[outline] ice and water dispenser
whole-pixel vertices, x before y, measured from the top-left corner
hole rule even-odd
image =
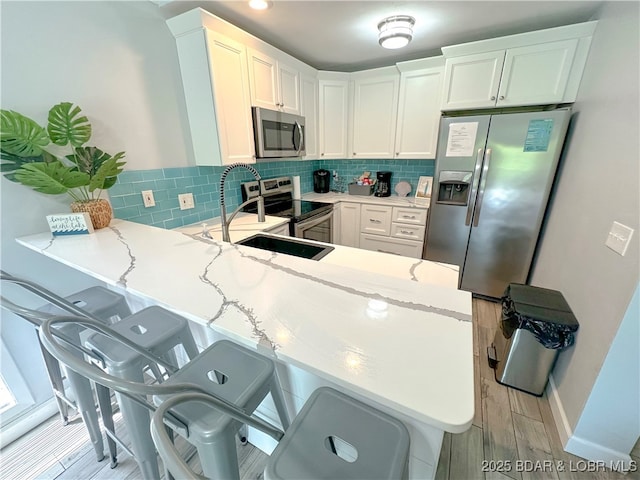
[[[472,180],[472,172],[468,171],[441,171],[438,178],[439,189],[437,195],[436,203],[465,206],[468,204],[471,180]]]

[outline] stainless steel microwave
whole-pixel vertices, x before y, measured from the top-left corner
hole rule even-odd
[[[258,107],[252,107],[256,158],[273,158],[300,157],[306,154],[304,138],[305,121],[304,117]]]

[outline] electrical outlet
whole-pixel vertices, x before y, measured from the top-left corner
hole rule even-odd
[[[186,194],[182,194],[178,195],[178,198],[181,211],[182,210],[190,209],[194,208],[194,203],[193,194],[191,193],[184,193]]]
[[[140,192],[142,193],[143,201],[145,208],[153,207],[155,206],[155,202],[152,190],[148,190]]]
[[[605,243],[606,246],[622,256],[624,256],[629,244],[634,231],[633,229],[624,225],[614,221],[611,228]]]

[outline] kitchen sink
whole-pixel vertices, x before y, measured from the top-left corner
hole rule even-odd
[[[334,247],[314,244],[297,239],[288,239],[261,234],[257,234],[237,242],[236,244],[257,248],[270,251],[314,260],[318,260],[334,250]]]

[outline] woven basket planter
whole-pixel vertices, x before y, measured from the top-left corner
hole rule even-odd
[[[113,215],[112,209],[108,201],[104,199],[99,199],[97,200],[93,200],[78,202],[73,202],[71,205],[71,210],[75,213],[84,212],[89,213],[93,226],[95,230],[107,227],[112,219]]]

